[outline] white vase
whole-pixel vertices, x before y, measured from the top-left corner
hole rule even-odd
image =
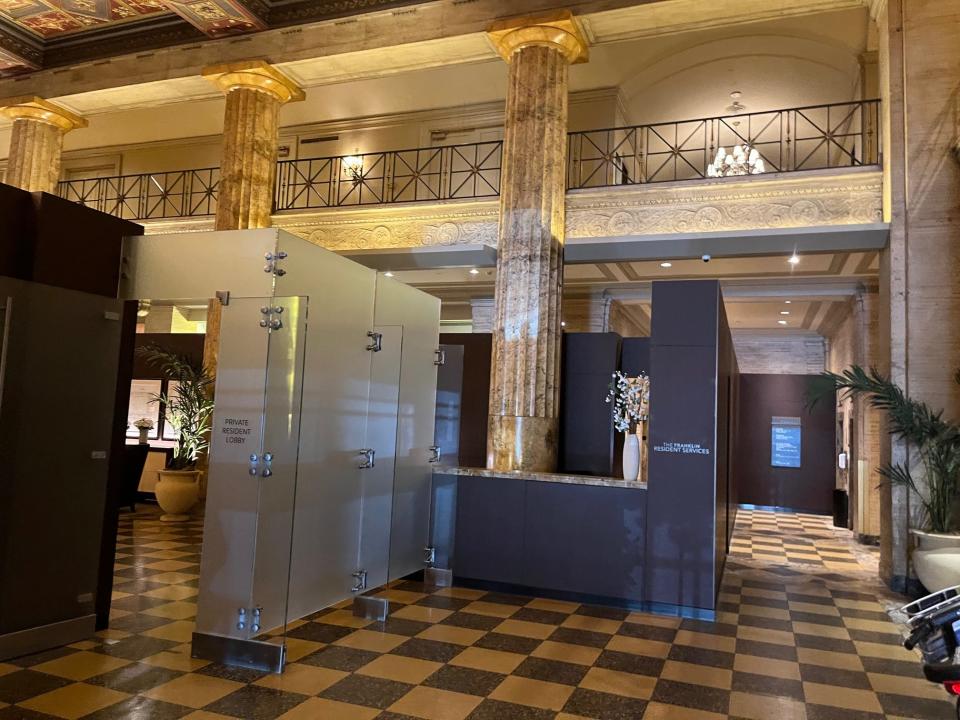
[[[911,529],[911,534],[917,539],[917,545],[911,556],[913,566],[919,580],[929,592],[936,592],[945,588],[960,584],[960,534],[930,533]]]
[[[194,470],[183,471],[165,470],[160,470],[154,490],[158,503],[165,514],[161,516],[161,521],[168,522],[181,522],[190,519],[189,512],[196,503],[199,497],[199,483],[200,471]]]
[[[622,458],[623,476],[625,480],[634,481],[638,480],[640,469],[640,440],[637,434],[627,432],[624,437],[623,453]]]

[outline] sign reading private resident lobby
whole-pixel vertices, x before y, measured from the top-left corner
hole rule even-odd
[[[772,417],[771,444],[771,463],[772,467],[801,468],[801,423],[799,417]]]

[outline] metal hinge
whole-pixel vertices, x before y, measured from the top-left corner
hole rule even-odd
[[[222,306],[228,306],[230,299],[230,290],[225,290],[221,291],[215,291],[215,298],[219,301]]]
[[[351,574],[356,582],[351,588],[351,592],[360,592],[367,589],[367,570],[360,569]]]
[[[237,630],[244,630],[249,619],[251,632],[256,633],[261,630],[260,622],[262,611],[262,607],[258,606],[249,610],[246,608],[239,608],[238,613]]]
[[[382,351],[382,333],[374,331],[367,331],[367,336],[372,340],[366,347],[367,351],[378,352]]]
[[[359,451],[358,455],[364,458],[358,466],[359,469],[367,469],[375,467],[375,450],[371,448],[364,448]]]
[[[267,262],[263,269],[265,273],[271,273],[277,277],[281,277],[286,274],[286,271],[279,266],[280,261],[286,259],[289,255],[283,251],[279,251],[276,253],[267,252],[264,256]]]
[[[283,324],[279,316],[283,313],[284,308],[281,306],[265,306],[260,308],[260,312],[263,317],[259,323],[260,327],[272,330],[278,330],[282,328]]]
[[[435,547],[431,546],[425,546],[424,549],[424,564],[428,567],[433,567],[436,561],[436,551]]]
[[[435,445],[428,448],[431,453],[431,455],[427,462],[434,463],[439,463],[441,460],[441,446]]]
[[[436,358],[434,361],[434,365],[441,366],[445,365],[445,351],[446,350],[442,349],[435,350]]]

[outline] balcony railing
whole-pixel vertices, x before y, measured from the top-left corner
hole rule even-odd
[[[766,172],[783,172],[879,164],[879,100],[859,101],[638,126],[577,132],[569,134],[567,189],[702,179],[708,177],[708,169],[720,147],[730,151],[733,146],[745,144],[757,150],[764,162]]]
[[[288,210],[489,197],[499,195],[502,141],[372,153],[360,155],[283,161],[278,164],[275,206],[276,211]]]
[[[60,181],[57,192],[61,197],[124,219],[141,220],[203,216],[215,214],[220,171],[218,167],[188,170]]]
[[[879,164],[880,110],[878,99],[693,120],[569,133],[567,189],[704,179],[719,149],[745,143],[758,151],[768,172],[785,172]],[[281,211],[494,197],[500,193],[503,142],[489,142],[278,162],[274,211]],[[125,219],[144,220],[215,215],[220,173],[218,167],[170,172],[70,180],[59,183],[59,196]]]

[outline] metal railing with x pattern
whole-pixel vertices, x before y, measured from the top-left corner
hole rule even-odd
[[[502,141],[443,146],[345,156],[281,161],[278,166],[275,206],[276,211],[317,208],[491,197],[499,195]]]
[[[708,168],[721,147],[729,151],[736,145],[747,145],[757,150],[764,163],[766,172],[783,172],[879,164],[879,100],[858,101],[665,123],[578,132],[569,134],[567,189],[702,179],[708,177]]]
[[[215,214],[220,172],[218,167],[167,172],[78,179],[61,181],[58,186],[58,196],[124,219],[141,220],[203,216]]]

